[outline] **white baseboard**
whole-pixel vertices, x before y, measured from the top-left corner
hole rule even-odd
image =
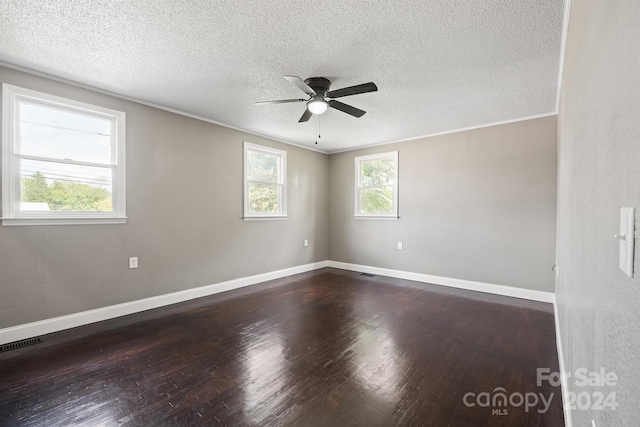
[[[565,423],[565,427],[572,427],[572,419],[570,406],[567,400],[568,386],[567,372],[565,367],[564,354],[562,343],[557,306],[557,300],[554,304],[554,313],[556,336],[556,341],[559,365],[563,408]]]
[[[386,276],[391,277],[457,288],[525,299],[549,303],[555,303],[555,294],[551,292],[540,291],[507,286],[459,279],[431,275],[376,267],[333,261],[328,261],[328,267]]]
[[[200,287],[119,304],[72,314],[7,328],[0,330],[0,344],[4,344],[67,329],[152,309],[231,290],[236,289],[279,278],[323,268],[329,266],[327,261],[313,263],[227,281]]]
[[[227,281],[200,287],[86,311],[7,328],[0,330],[0,344],[4,344],[101,321],[173,304],[210,295],[322,268],[329,267],[374,274],[463,289],[552,303],[556,300],[553,293],[444,277],[333,261],[322,261],[313,263],[256,275]]]

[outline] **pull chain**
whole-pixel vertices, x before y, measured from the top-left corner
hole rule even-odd
[[[317,136],[315,144],[317,145],[318,143],[318,139],[322,138],[321,137],[320,132],[320,115],[317,115]]]

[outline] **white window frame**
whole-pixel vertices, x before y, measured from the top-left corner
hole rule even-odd
[[[398,151],[392,151],[378,154],[355,157],[354,206],[354,215],[355,219],[371,219],[394,220],[398,220],[398,183],[399,179],[398,170]],[[370,214],[361,212],[360,207],[360,191],[363,187],[361,180],[361,169],[364,162],[382,159],[391,159],[394,163],[394,172],[395,178],[393,186],[393,191],[392,212],[385,214]]]
[[[25,225],[105,224],[126,223],[126,168],[125,164],[126,150],[126,116],[124,112],[114,110],[52,95],[13,85],[2,83],[2,92],[2,222],[2,226]],[[111,142],[111,150],[112,156],[110,165],[23,155],[20,153],[18,127],[16,121],[18,119],[17,108],[21,100],[26,100],[43,105],[111,120],[113,124]],[[112,212],[46,211],[22,212],[19,208],[21,200],[20,158],[50,161],[88,166],[112,167]]]
[[[287,220],[287,152],[285,151],[244,141],[243,158],[243,175],[244,211],[244,221],[265,220]],[[247,155],[249,151],[257,151],[278,156],[279,158],[278,184],[281,188],[281,197],[279,205],[280,207],[280,212],[274,213],[251,213],[249,210],[249,200],[248,187],[249,189]]]

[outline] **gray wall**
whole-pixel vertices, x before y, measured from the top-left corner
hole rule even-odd
[[[0,227],[0,324],[2,328],[327,259],[545,291],[552,291],[555,235],[556,141],[556,117],[550,117],[394,144],[329,156],[39,77],[0,67],[0,81],[127,112],[127,223],[123,225],[93,225]],[[288,150],[288,221],[242,221],[242,144],[244,140]],[[400,221],[353,220],[354,155],[400,150]],[[127,268],[129,256],[139,256],[140,268],[133,270]],[[403,241],[404,250],[396,250],[396,242]],[[310,239],[310,247],[303,247],[303,239]]]
[[[571,6],[559,118],[559,170],[557,255],[560,269],[556,287],[561,335],[566,368],[570,373],[581,367],[593,371],[602,367],[617,374],[619,382],[616,387],[599,389],[603,392],[615,391],[619,407],[615,410],[598,411],[582,410],[573,412],[573,425],[578,426],[591,425],[591,419],[595,419],[598,426],[625,426],[640,425],[638,406],[640,399],[640,309],[640,273],[638,240],[635,247],[635,279],[628,278],[618,268],[618,243],[613,237],[619,226],[619,208],[625,206],[640,208],[640,8],[637,0],[599,1],[574,1]],[[590,393],[595,390],[577,386],[570,380],[573,391]],[[639,214],[636,210],[636,231]]]
[[[556,116],[542,118],[330,155],[330,221],[329,256],[332,260],[475,281],[553,292],[554,280],[551,268],[554,264],[556,205],[556,147],[557,139]],[[399,220],[354,220],[354,156],[399,150]],[[403,241],[403,250],[396,249],[399,241]]]
[[[0,67],[0,81],[123,111],[127,113],[127,212],[129,219],[125,225],[93,225],[0,227],[0,328],[6,327],[210,284],[232,279],[328,259],[328,156],[160,110]],[[242,221],[242,160],[244,140],[288,151],[288,221]],[[128,256],[139,256],[140,268],[135,270],[128,269]],[[303,239],[311,240],[308,248],[303,247]]]

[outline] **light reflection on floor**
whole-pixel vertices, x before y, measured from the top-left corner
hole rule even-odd
[[[244,345],[243,359],[245,370],[245,381],[242,388],[244,393],[244,412],[258,425],[263,422],[269,415],[274,413],[277,407],[286,402],[289,398],[287,391],[283,386],[288,383],[289,373],[285,361],[283,338],[279,328],[270,325],[268,330],[263,329],[261,322],[245,328],[241,333],[246,341]],[[264,396],[274,396],[267,403]],[[264,407],[267,404],[269,408]]]
[[[355,356],[354,362],[358,368],[355,375],[364,390],[379,391],[381,396],[395,395],[400,390],[397,390],[399,374],[398,364],[401,360],[401,356],[397,353],[397,347],[393,337],[380,322],[373,321],[359,324],[356,330],[357,337],[353,347]]]

